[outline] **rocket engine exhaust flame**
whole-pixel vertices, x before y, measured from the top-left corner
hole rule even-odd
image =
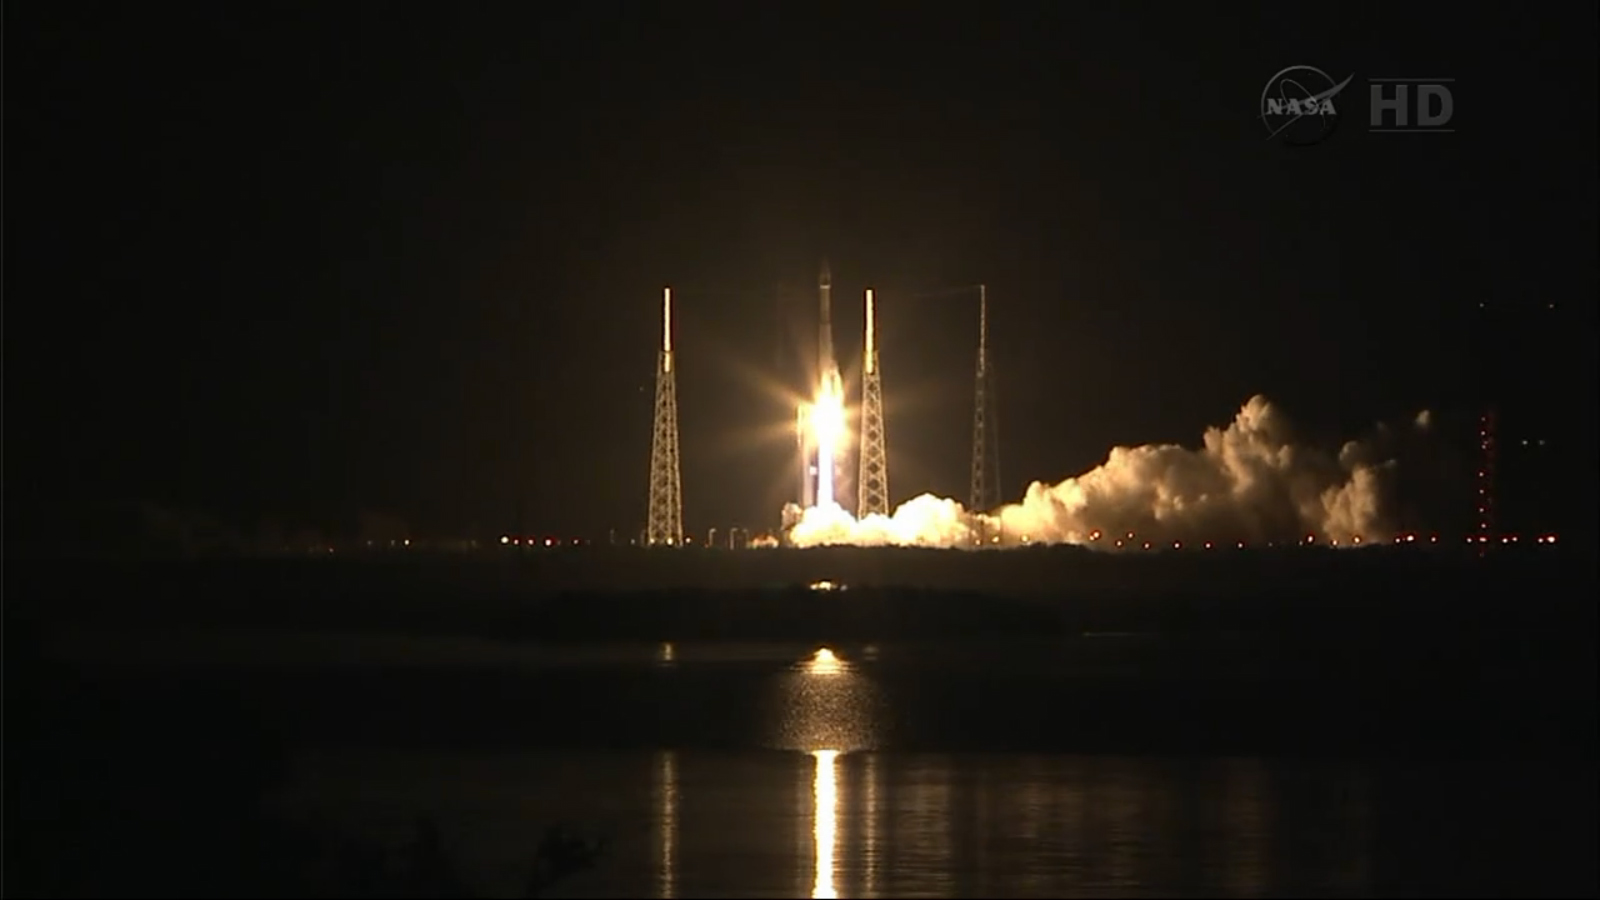
[[[1208,429],[1198,450],[1169,444],[1112,448],[1106,461],[1091,471],[1053,485],[1034,481],[1021,501],[990,511],[969,511],[955,500],[924,494],[901,505],[891,516],[870,515],[859,521],[831,500],[800,511],[789,536],[795,546],[845,545],[965,548],[1070,543],[1096,548],[1191,545],[1303,541],[1308,534],[1341,547],[1365,546],[1355,536],[1390,533],[1396,530],[1395,487],[1399,464],[1393,447],[1378,439],[1395,437],[1395,431],[1381,428],[1373,440],[1348,442],[1335,454],[1293,444],[1287,419],[1262,396],[1251,397],[1228,426]],[[1424,411],[1409,426],[1414,431],[1427,432],[1431,417]],[[1126,543],[1102,537],[1129,535]]]
[[[815,403],[811,409],[811,420],[817,451],[818,485],[816,503],[820,506],[835,504],[833,473],[837,456],[843,452],[847,443],[847,431],[842,382],[836,370],[824,377]]]

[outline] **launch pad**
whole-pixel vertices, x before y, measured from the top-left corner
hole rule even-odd
[[[825,259],[819,267],[816,358],[808,386],[795,409],[795,470],[799,479],[794,499],[783,506],[780,523],[781,545],[794,546],[793,531],[810,517],[831,521],[887,520],[894,508],[889,489],[889,457],[880,360],[877,341],[877,307],[873,288],[864,291],[861,387],[857,434],[851,433],[844,380],[834,348],[832,272]],[[657,372],[655,422],[653,430],[648,537],[649,546],[678,546],[685,543],[679,470],[675,380],[673,368],[670,307],[671,290],[664,291],[663,338]],[[998,499],[998,442],[987,349],[987,292],[983,284],[972,287],[979,299],[979,338],[974,416],[972,510],[990,508]],[[967,543],[983,547],[999,542],[986,538],[986,520],[979,515],[968,522],[977,538]],[[850,472],[847,461],[854,452],[857,471]]]
[[[800,477],[793,499],[782,506],[780,539],[765,534],[751,545],[818,546],[894,546],[948,549],[1002,549],[1064,543],[1111,551],[1198,548],[1212,549],[1305,544],[1351,547],[1385,543],[1390,535],[1435,529],[1392,488],[1403,455],[1422,473],[1429,465],[1422,452],[1433,426],[1426,410],[1399,429],[1380,427],[1369,441],[1344,441],[1337,450],[1297,445],[1285,414],[1260,394],[1247,399],[1230,422],[1207,428],[1199,447],[1174,444],[1112,445],[1102,465],[1052,484],[1034,481],[1017,500],[1002,505],[993,364],[988,352],[989,310],[985,285],[915,295],[970,293],[977,302],[977,347],[973,404],[971,492],[965,503],[922,492],[894,506],[889,491],[889,461],[874,290],[864,290],[859,427],[853,435],[844,379],[834,350],[832,272],[824,260],[818,276],[817,356],[802,396],[794,398],[794,472]],[[685,542],[679,473],[675,374],[668,291],[664,296],[664,333],[659,357],[651,472],[649,546],[679,546]],[[1491,505],[1481,487],[1479,508]],[[853,472],[846,462],[853,455],[859,468]]]

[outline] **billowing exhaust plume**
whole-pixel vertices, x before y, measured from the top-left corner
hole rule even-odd
[[[964,547],[1070,543],[1112,550],[1158,546],[1313,541],[1347,546],[1379,542],[1397,529],[1398,454],[1408,435],[1428,431],[1431,416],[1424,411],[1402,432],[1382,426],[1367,442],[1349,442],[1336,454],[1296,445],[1285,417],[1262,396],[1251,397],[1228,427],[1208,429],[1199,450],[1173,445],[1115,447],[1100,467],[1053,485],[1033,482],[1020,502],[976,514],[955,501],[922,494],[902,505],[889,517],[873,515],[859,521],[833,503],[804,509],[789,536],[795,546],[830,545]]]

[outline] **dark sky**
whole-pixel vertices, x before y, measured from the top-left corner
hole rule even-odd
[[[966,492],[975,321],[971,295],[914,300],[920,291],[979,282],[990,285],[1007,496],[1094,465],[1114,442],[1193,441],[1260,391],[1313,431],[1342,434],[1423,408],[1468,409],[1482,396],[1486,350],[1529,328],[1535,343],[1497,366],[1557,366],[1509,400],[1594,441],[1595,12],[1576,3],[1498,19],[1455,3],[1428,17],[1372,7],[1269,3],[1270,12],[1211,16],[1169,3],[1091,15],[1068,3],[946,16],[904,4],[882,13],[757,4],[738,17],[653,11],[650,4],[370,4],[258,5],[7,6],[12,152],[10,309],[11,497],[72,508],[89,500],[139,499],[210,512],[249,528],[263,516],[330,523],[370,509],[403,517],[417,533],[500,532],[522,514],[530,528],[599,534],[643,525],[660,286],[676,286],[686,525],[772,524],[794,484],[790,443],[755,439],[794,415],[758,384],[800,386],[819,258],[833,260],[840,354],[858,354],[860,290],[878,288],[893,496]],[[1299,150],[1268,141],[1256,114],[1267,77],[1294,63],[1355,75],[1336,135]],[[1367,134],[1366,77],[1455,77],[1455,134]]]

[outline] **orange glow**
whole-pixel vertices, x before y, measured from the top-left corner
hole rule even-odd
[[[824,373],[815,402],[810,410],[810,425],[816,450],[817,480],[815,503],[820,507],[826,507],[836,502],[834,487],[834,469],[836,457],[845,450],[847,442],[847,427],[843,389],[839,374],[836,370]]]
[[[845,664],[828,648],[824,647],[818,649],[804,667],[807,674],[822,676],[838,675],[845,671]]]
[[[826,378],[811,410],[811,422],[819,446],[832,450],[842,449],[842,444],[846,431],[844,400],[838,381]]]
[[[875,322],[874,299],[872,289],[867,289],[865,296],[865,309],[864,369],[868,374],[873,371],[875,363]]]
[[[663,363],[664,371],[671,372],[671,292],[669,287],[663,289],[663,344],[662,349],[664,354]]]

